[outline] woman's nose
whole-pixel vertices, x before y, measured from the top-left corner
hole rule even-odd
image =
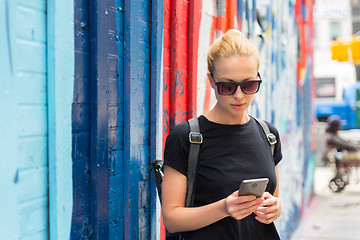
[[[244,95],[244,93],[242,91],[240,86],[237,86],[235,93],[234,92],[233,97],[237,99],[241,99]]]

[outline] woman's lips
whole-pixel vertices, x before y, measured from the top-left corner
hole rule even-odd
[[[246,104],[231,104],[232,107],[236,109],[240,109]]]

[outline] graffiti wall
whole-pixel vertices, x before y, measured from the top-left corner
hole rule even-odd
[[[263,80],[263,84],[251,108],[249,113],[272,122],[280,131],[284,157],[282,162],[279,166],[280,178],[280,194],[284,208],[283,215],[276,223],[282,236],[286,239],[295,227],[302,211],[306,210],[311,193],[313,165],[313,147],[311,136],[313,121],[312,97],[313,93],[312,62],[312,48],[311,41],[313,37],[312,12],[312,1],[270,0],[226,0],[220,1],[204,0],[200,3],[186,3],[179,1],[173,1],[171,6],[166,0],[164,4],[164,82],[163,140],[167,135],[170,127],[189,118],[194,114],[198,116],[207,111],[215,104],[214,94],[208,82],[206,61],[207,51],[211,43],[230,28],[238,28],[258,47],[262,61],[260,71]],[[188,36],[188,39],[179,37],[173,40],[172,45],[167,45],[168,40],[172,34],[179,36]],[[196,92],[190,92],[188,85],[196,80]],[[196,61],[186,54],[197,50],[197,57]],[[189,23],[184,14],[190,15],[194,22]],[[188,108],[196,96],[196,107]],[[183,55],[175,55],[178,51]]]

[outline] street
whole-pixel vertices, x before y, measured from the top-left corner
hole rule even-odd
[[[360,176],[359,169],[353,171],[350,183],[341,193],[333,193],[328,186],[329,181],[334,175],[334,169],[328,166],[317,166],[314,175],[314,195],[310,203],[310,205],[303,215],[298,227],[292,236],[291,240],[317,240],[321,239],[332,240],[351,240],[360,239]],[[350,131],[343,131],[340,135],[353,141],[358,141],[360,136],[359,130],[352,130]]]

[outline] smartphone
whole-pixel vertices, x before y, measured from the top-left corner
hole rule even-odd
[[[254,195],[257,197],[261,197],[263,194],[267,186],[269,179],[267,178],[260,178],[256,179],[251,179],[243,180],[240,186],[239,191],[239,196],[250,195]]]

